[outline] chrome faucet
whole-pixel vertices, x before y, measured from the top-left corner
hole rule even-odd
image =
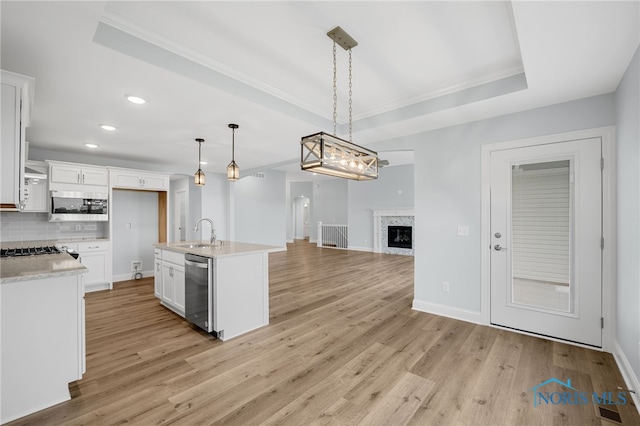
[[[212,220],[207,218],[200,218],[196,223],[194,227],[193,231],[196,232],[199,230],[199,226],[200,222],[204,221],[208,221],[210,223],[211,229],[210,240],[210,244],[215,244],[216,240],[215,230],[214,228],[214,224]]]

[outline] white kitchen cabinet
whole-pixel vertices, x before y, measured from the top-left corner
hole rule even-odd
[[[33,100],[33,88],[36,81],[32,78],[2,70],[0,74],[1,85],[0,162],[3,177],[0,181],[0,211],[19,211],[23,198],[25,147],[25,128],[30,125],[30,113]]]
[[[98,192],[98,189],[91,188],[91,186],[99,187],[103,187],[102,191],[106,192],[108,185],[108,170],[103,167],[91,166],[71,163],[50,162],[50,190],[59,190],[74,189]],[[64,184],[81,185],[78,188],[60,187],[60,184]]]
[[[169,188],[169,175],[165,174],[129,169],[109,168],[111,185],[112,188],[160,191],[167,191]]]
[[[78,252],[80,262],[89,270],[82,277],[85,293],[90,292],[104,290],[112,288],[112,264],[111,241],[84,241],[82,242],[57,243],[58,247],[64,249],[68,248]]]
[[[161,298],[162,304],[180,315],[184,317],[185,313],[185,277],[184,254],[165,250],[162,250],[162,290]]]
[[[160,249],[155,249],[154,252],[154,295],[161,300],[162,296],[162,253]]]

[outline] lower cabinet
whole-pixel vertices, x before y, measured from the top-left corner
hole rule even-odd
[[[163,275],[162,266],[162,253],[160,249],[155,249],[154,254],[154,296],[160,299],[162,296],[162,273]]]
[[[175,312],[184,317],[185,313],[185,277],[184,254],[165,250],[162,250],[161,271],[161,275],[162,281],[160,286],[161,290],[160,298],[163,304]]]
[[[85,292],[89,292],[110,289],[112,288],[112,266],[111,241],[84,241],[76,243],[60,243],[56,245],[64,250],[71,249],[79,253],[79,260],[89,271],[82,275],[82,279]]]

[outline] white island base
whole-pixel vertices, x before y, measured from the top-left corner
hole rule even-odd
[[[154,244],[156,261],[156,295],[164,306],[185,317],[185,299],[184,254],[191,254],[211,259],[211,302],[213,330],[220,340],[227,340],[269,324],[269,252],[287,250],[280,247],[225,241],[222,246],[207,246],[207,241],[160,243]],[[188,248],[189,244],[206,246]],[[174,272],[170,274],[165,272],[169,270]]]
[[[268,253],[255,253],[239,256],[213,258],[214,270],[214,309],[213,313],[214,327],[220,340],[224,341],[269,324]]]
[[[82,378],[85,363],[84,334],[84,293],[80,275],[71,275],[4,283],[0,284],[1,324],[1,377],[0,424],[8,422],[70,399],[69,383]]]

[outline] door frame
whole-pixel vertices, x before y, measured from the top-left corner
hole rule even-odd
[[[486,144],[481,146],[481,310],[480,315],[482,324],[497,328],[504,328],[490,323],[490,277],[490,216],[491,212],[490,197],[490,180],[491,152],[509,149],[557,143],[568,141],[600,137],[602,141],[602,156],[604,163],[602,178],[602,231],[604,239],[604,245],[602,261],[602,316],[604,320],[604,326],[602,332],[602,350],[613,353],[616,328],[616,272],[615,268],[616,260],[616,185],[615,126],[604,127],[577,131],[509,141]],[[557,341],[587,347],[593,349],[593,347],[565,341],[560,339],[548,338]],[[541,337],[537,334],[517,331],[521,333]]]

